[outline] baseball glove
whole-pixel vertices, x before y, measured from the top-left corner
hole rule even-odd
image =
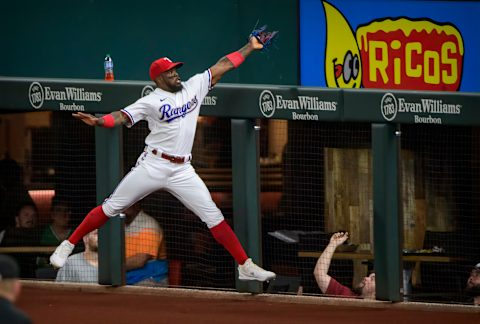
[[[249,38],[252,37],[256,37],[256,38],[263,46],[263,47],[262,51],[267,50],[271,47],[272,44],[279,32],[277,31],[267,31],[267,25],[265,25],[257,29],[257,26],[254,27],[254,29],[249,36]]]

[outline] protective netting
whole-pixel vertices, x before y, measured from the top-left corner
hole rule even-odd
[[[313,294],[322,293],[313,273],[319,257],[327,246],[333,233],[343,231],[349,232],[348,241],[336,248],[327,274],[349,288],[355,288],[374,267],[371,125],[367,123],[344,123],[271,120],[259,120],[260,132],[260,194],[263,266],[277,273],[279,280],[265,287],[268,291]],[[474,240],[480,235],[480,221],[477,215],[480,177],[479,130],[475,127],[401,125],[400,181],[404,286],[405,297],[411,300],[462,302],[470,299],[465,289],[471,268],[479,262],[480,249]],[[71,117],[69,113],[53,112],[6,113],[0,116],[2,137],[1,185],[1,211],[2,248],[16,257],[21,265],[23,278],[54,279],[56,274],[46,263],[52,248],[65,238],[96,203],[95,131]],[[127,241],[127,258],[138,253],[150,254],[152,259],[169,260],[170,285],[227,289],[235,288],[235,265],[233,259],[214,239],[205,224],[168,192],[158,190],[141,201],[141,208],[146,215],[126,232],[133,238]],[[227,118],[199,117],[192,164],[209,189],[213,199],[233,228],[231,120]],[[144,122],[123,131],[123,155],[124,173],[128,172],[144,149],[144,140],[149,130]],[[84,278],[95,263],[79,257],[78,266],[85,267]],[[86,244],[79,244],[76,252],[83,252]],[[21,205],[25,210],[20,218],[19,212]]]

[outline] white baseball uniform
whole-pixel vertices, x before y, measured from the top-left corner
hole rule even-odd
[[[214,203],[206,186],[197,174],[191,164],[191,151],[193,144],[197,121],[201,104],[211,87],[211,73],[209,69],[204,72],[196,75],[182,83],[183,87],[180,91],[173,93],[157,88],[153,92],[121,110],[130,119],[129,128],[142,119],[147,121],[150,132],[145,140],[146,148],[138,159],[135,167],[124,177],[110,197],[106,199],[102,206],[104,213],[110,217],[117,215],[136,202],[153,192],[162,189],[170,192],[211,228],[219,224],[224,218],[221,212]],[[162,157],[162,153],[177,157],[184,158],[185,163],[174,163]]]

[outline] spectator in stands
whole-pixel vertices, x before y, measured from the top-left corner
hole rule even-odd
[[[39,243],[39,232],[36,226],[38,218],[38,211],[36,205],[29,201],[19,204],[15,218],[15,227],[9,227],[0,234],[0,239],[1,245],[14,247],[21,246],[37,246]],[[12,255],[16,260],[20,266],[21,273],[20,274],[22,278],[34,278],[35,276],[36,266],[38,254],[34,253],[16,253]]]
[[[354,297],[359,297],[367,299],[375,299],[375,274],[371,273],[361,281],[359,285],[353,289],[351,289],[341,284],[329,275],[328,272],[333,255],[337,247],[344,243],[348,238],[348,232],[338,232],[333,234],[329,243],[318,260],[314,270],[314,276],[320,289],[324,294],[356,298]]]
[[[23,202],[27,202],[34,203],[23,183],[23,169],[15,160],[11,159],[7,152],[4,159],[0,160],[0,232],[8,227],[15,227],[14,218],[17,211],[16,209],[19,204]]]
[[[21,288],[21,284],[19,278],[19,268],[17,263],[12,257],[5,255],[0,255],[0,316],[1,314],[0,323],[31,323],[31,320],[21,311],[14,306],[14,303],[20,294]]]
[[[68,258],[64,266],[58,271],[56,279],[57,282],[73,282],[94,283],[98,283],[98,230],[94,230],[82,238],[85,246],[85,252],[74,254]]]
[[[468,295],[473,298],[473,304],[477,306],[480,306],[480,263],[478,263],[471,271],[470,275],[467,281],[466,291],[467,295]]]
[[[126,276],[127,284],[134,285],[159,286],[168,286],[168,264],[166,260],[166,246],[163,233],[163,230],[155,219],[144,212],[141,206],[141,202],[138,202],[125,210],[125,239],[126,261]]]
[[[52,223],[46,226],[42,232],[40,239],[40,244],[48,246],[57,246],[64,240],[68,238],[72,230],[70,226],[70,222],[71,212],[70,208],[67,202],[63,200],[59,196],[55,196],[52,200],[51,211],[51,215]]]
[[[38,220],[38,210],[35,204],[29,202],[25,202],[21,204],[15,217],[15,228],[26,228],[30,229],[36,227]]]
[[[20,246],[37,245],[39,241],[38,234],[36,227],[38,219],[38,211],[36,206],[33,202],[28,201],[20,203],[14,218],[15,222],[15,227],[9,227],[0,233],[0,241],[2,245],[15,246]]]

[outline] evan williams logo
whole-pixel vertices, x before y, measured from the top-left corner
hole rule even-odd
[[[30,103],[33,108],[38,109],[43,106],[44,101],[61,101],[94,102],[100,102],[102,99],[102,92],[93,92],[87,91],[83,88],[71,87],[66,87],[62,90],[55,90],[48,86],[43,87],[39,82],[33,82],[29,88],[29,99]],[[74,102],[70,105],[66,105],[62,102],[60,102],[60,109],[63,110],[71,110],[72,106],[78,107]]]
[[[276,105],[275,98],[272,92],[268,90],[263,90],[259,97],[259,107],[262,114],[267,118],[272,117],[275,112]]]
[[[34,82],[30,85],[29,90],[29,99],[30,103],[33,108],[38,109],[43,105],[44,97],[44,92],[42,87],[40,83],[36,82]]]
[[[205,96],[202,102],[202,106],[215,106],[217,103],[218,96]]]
[[[392,121],[396,116],[398,110],[397,101],[394,95],[390,93],[386,93],[382,98],[381,103],[381,110],[383,118],[388,121]]]
[[[145,86],[144,86],[141,92],[141,97],[143,97],[148,95],[155,90],[154,89],[151,85],[147,85]]]
[[[338,102],[329,100],[323,100],[316,96],[300,95],[291,99],[287,99],[280,95],[279,94],[275,95],[269,90],[263,90],[259,97],[259,107],[263,115],[268,118],[273,116],[276,109],[283,110],[309,110],[318,113],[319,111],[332,112],[336,111]]]
[[[458,104],[444,103],[442,99],[422,98],[420,100],[412,101],[407,101],[407,99],[402,97],[397,98],[391,93],[387,93],[382,97],[381,104],[381,113],[385,120],[390,121],[394,120],[398,113],[407,113],[414,117],[414,122],[417,123],[442,124],[441,118],[434,116],[437,115],[443,116],[448,115],[461,115],[462,104]]]

